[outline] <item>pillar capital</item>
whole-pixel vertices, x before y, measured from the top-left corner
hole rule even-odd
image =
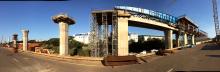
[[[23,32],[27,32],[28,34],[29,30],[25,29],[21,30]]]
[[[131,14],[123,10],[118,10],[117,13],[118,18],[119,17],[128,18],[132,15]]]
[[[69,25],[75,24],[75,20],[74,20],[67,16],[69,15],[66,14],[59,14],[57,15],[52,17],[53,21],[56,23],[58,23],[63,22],[68,24]]]
[[[18,36],[18,34],[16,33],[14,33],[13,36]]]
[[[17,38],[18,34],[16,33],[14,33],[13,36],[13,40],[17,40]]]

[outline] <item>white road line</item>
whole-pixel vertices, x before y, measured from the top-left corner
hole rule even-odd
[[[173,70],[173,68],[172,68],[167,71],[168,72],[172,72]]]

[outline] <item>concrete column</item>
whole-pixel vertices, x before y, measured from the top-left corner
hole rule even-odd
[[[192,42],[192,45],[195,45],[195,35],[192,35],[192,40],[191,38]]]
[[[180,45],[180,37],[179,39],[180,35],[181,34],[176,34],[176,44],[178,48]]]
[[[59,25],[60,33],[60,37],[59,35],[60,39],[60,51],[59,49],[60,55],[68,55],[68,24],[63,22],[60,22]]]
[[[74,24],[75,24],[75,21],[67,16],[68,15],[61,14],[60,15],[54,16],[53,19],[54,22],[59,24],[60,36],[59,34],[60,39],[59,54],[59,55],[64,56],[68,55],[68,31],[69,25]]]
[[[17,38],[18,34],[13,34],[13,39],[12,37],[13,41],[13,47],[16,48],[17,48]]]
[[[173,42],[172,37],[173,31],[171,30],[166,30],[165,33],[165,47],[168,49],[172,49],[173,47]]]
[[[23,38],[22,36],[23,42],[23,49],[21,50],[26,51],[27,51],[28,47],[28,36],[29,30],[22,30]]]
[[[128,18],[124,17],[119,17],[118,20],[118,51],[117,49],[118,53],[118,56],[123,56],[128,55]]]
[[[186,33],[184,33],[184,45],[185,47],[188,43],[188,38]]]

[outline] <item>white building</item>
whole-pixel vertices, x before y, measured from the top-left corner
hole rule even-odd
[[[75,40],[81,42],[85,44],[88,44],[89,42],[89,33],[90,32],[86,33],[75,34],[74,37]]]
[[[128,37],[129,35],[128,39],[129,37],[129,40],[135,40],[133,41],[138,42],[138,34],[134,33],[129,33]]]
[[[138,42],[139,39],[144,39],[142,40],[147,41],[149,39],[155,38],[163,40],[161,39],[164,39],[164,36],[160,36],[148,35],[139,35],[136,33],[129,33],[128,37],[130,41],[131,40],[135,40],[133,41]],[[74,39],[75,40],[81,42],[85,44],[88,44],[89,42],[89,34],[91,33],[87,32],[89,33],[81,33],[73,35]]]
[[[144,40],[145,41],[147,41],[149,39],[154,39],[152,38],[160,39],[160,40],[164,39],[164,36],[160,36],[148,35],[139,35],[138,37]]]

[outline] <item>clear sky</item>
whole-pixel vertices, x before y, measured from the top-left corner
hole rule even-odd
[[[30,30],[29,37],[31,39],[37,39],[44,40],[55,37],[59,37],[59,29],[58,25],[53,22],[51,18],[53,16],[60,13],[68,13],[68,15],[72,17],[76,20],[76,24],[69,27],[69,35],[72,35],[78,33],[82,33],[89,32],[90,29],[89,26],[91,22],[91,15],[90,15],[92,10],[96,10],[111,9],[115,6],[120,5],[127,6],[131,6],[160,11],[170,14],[177,17],[182,15],[184,14],[186,15],[199,25],[199,28],[207,32],[210,38],[215,36],[212,9],[211,0],[74,0],[72,1],[0,1],[0,35],[0,39],[5,38],[11,37],[13,33],[18,33],[19,37],[19,40],[21,40],[21,29],[28,29]],[[129,32],[134,32],[139,34],[162,35],[163,35],[163,32],[158,31],[154,30],[139,28],[129,27]],[[219,6],[220,2],[219,0],[218,2],[218,8],[220,8]]]

